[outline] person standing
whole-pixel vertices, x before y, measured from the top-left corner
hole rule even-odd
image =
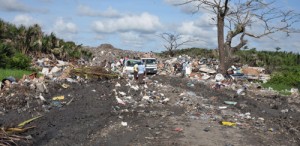
[[[143,80],[145,72],[145,65],[143,62],[139,64],[138,67],[138,80],[139,84],[142,84],[143,82]]]
[[[184,61],[182,64],[182,73],[181,71],[182,74],[183,79],[185,76],[187,63]]]
[[[190,77],[192,70],[192,65],[189,61],[188,63],[185,70],[186,70],[186,76],[189,77]]]
[[[137,80],[138,78],[138,64],[135,64],[133,68],[134,73],[133,71],[134,75],[134,80]]]

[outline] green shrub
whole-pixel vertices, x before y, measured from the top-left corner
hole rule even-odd
[[[69,53],[69,56],[73,58],[78,59],[81,57],[81,51],[76,49],[74,50],[73,51]]]
[[[275,91],[276,90],[280,91],[285,89],[289,90],[293,87],[300,89],[300,67],[298,66],[285,66],[281,68],[277,71],[278,72],[272,74],[271,77],[271,78],[264,86],[268,87],[272,87]]]
[[[5,68],[9,67],[10,58],[14,55],[14,49],[11,47],[7,45],[1,44],[0,45],[0,68]]]
[[[23,53],[16,53],[9,61],[9,68],[20,69],[28,69],[30,67],[31,59],[32,58],[26,57],[28,56],[21,54]]]

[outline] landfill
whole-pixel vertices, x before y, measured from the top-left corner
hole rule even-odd
[[[96,48],[88,48],[94,55],[92,60],[81,59],[75,62],[58,60],[49,56],[36,59],[33,66],[40,70],[17,80],[9,78],[3,82],[4,86],[0,92],[0,124],[2,129],[0,145],[60,145],[300,145],[300,139],[300,101],[299,92],[296,88],[291,90],[292,95],[288,96],[281,95],[275,90],[262,88],[260,82],[266,82],[271,76],[265,73],[265,69],[260,67],[252,67],[245,65],[239,66],[233,65],[229,68],[226,75],[218,73],[218,60],[209,58],[195,58],[185,55],[169,58],[161,58],[150,52],[146,53],[120,50],[108,44],[104,44]],[[158,73],[146,75],[143,83],[139,83],[129,74],[123,72],[121,59],[130,58],[140,58],[146,56],[156,57],[158,61]]]

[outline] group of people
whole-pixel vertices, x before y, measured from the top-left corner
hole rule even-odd
[[[134,79],[138,81],[139,84],[143,84],[144,82],[143,80],[146,73],[145,63],[141,62],[139,63],[134,65],[133,70],[134,68]]]
[[[181,72],[181,76],[184,77],[189,77],[192,71],[192,63],[188,61],[185,61],[181,63],[175,63],[173,66],[173,74],[175,75],[180,72]]]
[[[101,64],[101,66],[105,68],[109,68],[113,71],[116,71],[117,69],[118,68],[123,67],[125,63],[126,60],[128,60],[128,56],[124,57],[122,57],[119,59],[111,61],[104,60]]]

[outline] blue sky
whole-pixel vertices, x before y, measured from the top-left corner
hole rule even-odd
[[[158,52],[164,50],[163,46],[165,43],[158,35],[164,32],[168,32],[181,34],[183,41],[188,39],[199,40],[188,44],[182,47],[192,47],[213,48],[217,47],[216,27],[211,23],[211,15],[203,11],[195,14],[188,13],[193,6],[173,6],[172,3],[183,0],[0,0],[0,18],[4,20],[15,24],[28,26],[37,23],[41,25],[44,32],[48,34],[54,32],[57,36],[66,40],[72,40],[78,44],[82,44],[86,46],[98,46],[104,43],[109,43],[118,48],[127,50],[146,51],[153,51]],[[300,34],[293,34],[287,38],[283,33],[279,33],[272,36],[273,39],[268,38],[256,39],[250,39],[248,44],[249,48],[255,47],[259,50],[275,50],[274,47],[279,47],[286,51],[300,52]],[[278,0],[277,6],[286,9],[295,9],[299,14],[300,0]],[[300,28],[299,23],[294,26]]]

